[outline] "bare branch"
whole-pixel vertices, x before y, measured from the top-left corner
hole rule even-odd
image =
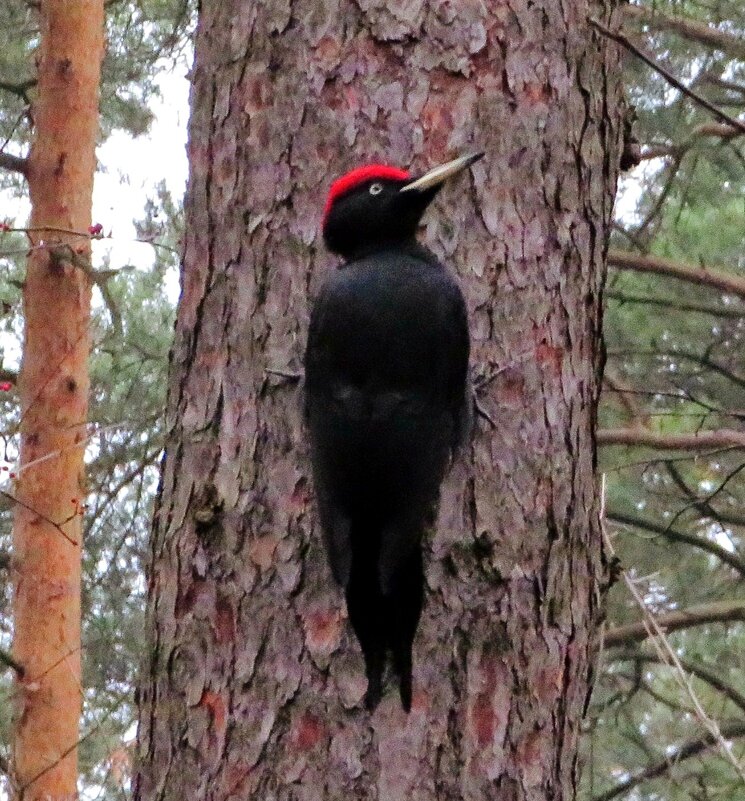
[[[745,601],[721,601],[663,614],[655,617],[656,624],[662,629],[668,632],[680,630],[710,623],[740,621],[745,621]],[[617,647],[643,641],[651,635],[646,620],[636,623],[619,626],[606,632],[603,640],[606,647]]]
[[[713,734],[709,733],[699,738],[686,741],[674,750],[665,758],[651,765],[605,792],[595,796],[591,801],[609,801],[625,794],[643,782],[666,774],[682,761],[696,756],[717,743],[717,739]],[[745,736],[745,722],[737,722],[721,728],[721,735],[728,740]]]
[[[713,431],[704,431],[688,434],[663,434],[639,428],[619,428],[617,429],[601,429],[597,431],[596,437],[598,445],[622,445],[647,447],[664,450],[694,450],[714,448],[745,448],[745,432],[732,429],[721,429]]]
[[[0,168],[10,171],[17,172],[25,176],[27,174],[28,166],[28,161],[26,158],[20,157],[4,152],[0,152]]]
[[[669,15],[637,5],[626,5],[623,9],[624,15],[628,18],[637,20],[658,30],[673,31],[688,39],[708,45],[736,58],[745,59],[745,41],[738,36],[721,31],[714,27],[686,17]]]
[[[694,145],[697,140],[707,137],[715,137],[725,140],[729,140],[742,135],[745,132],[727,124],[710,122],[695,126],[684,141],[677,145],[671,144],[648,145],[643,148],[640,155],[641,160],[672,156],[679,157]]]
[[[745,96],[745,85],[737,83],[732,81],[728,81],[716,75],[709,73],[705,73],[701,78],[701,80],[726,91],[738,93]]]
[[[25,671],[23,666],[15,660],[11,654],[3,649],[0,649],[0,663],[13,670],[20,679],[24,676]]]
[[[710,270],[658,257],[637,255],[626,251],[610,250],[607,257],[609,265],[614,267],[669,276],[704,286],[712,287],[745,299],[745,278],[718,270]]]
[[[24,102],[29,103],[30,99],[28,94],[28,90],[34,87],[38,81],[34,78],[19,82],[12,82],[0,80],[0,89],[21,98]]]
[[[640,518],[622,512],[609,510],[606,514],[607,519],[615,523],[631,526],[660,535],[667,540],[686,543],[711,554],[737,571],[740,575],[745,576],[745,561],[716,543],[714,541],[683,532]]]
[[[622,303],[633,303],[664,307],[680,311],[690,311],[722,317],[739,319],[745,317],[745,307],[731,307],[686,302],[668,298],[661,298],[630,294],[613,290],[606,290],[605,297]]]
[[[594,18],[589,17],[588,22],[605,36],[617,42],[634,54],[662,76],[669,83],[700,106],[706,109],[719,120],[740,130],[745,133],[745,123],[728,115],[700,95],[689,88],[664,68],[654,59],[622,33],[611,30]]]

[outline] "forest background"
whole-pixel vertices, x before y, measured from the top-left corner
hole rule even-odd
[[[742,134],[681,94],[663,77],[630,54],[625,57],[626,93],[636,108],[640,163],[625,174],[609,262],[604,323],[607,358],[600,419],[601,469],[604,476],[606,529],[627,576],[612,589],[603,651],[583,741],[583,799],[745,799],[742,766],[745,753],[745,644],[743,468],[745,359],[742,340],[745,311],[745,152]],[[160,459],[167,355],[172,331],[181,219],[178,179],[143,191],[134,158],[121,159],[122,141],[149,141],[156,109],[173,107],[174,75],[185,73],[195,9],[182,1],[107,2],[107,47],[101,96],[102,127],[96,208],[104,239],[96,243],[90,433],[86,457],[89,491],[84,508],[83,649],[84,716],[81,726],[81,798],[128,798],[135,708],[132,695],[143,644],[144,559]],[[745,10],[739,2],[684,2],[625,7],[624,28],[631,38],[688,87],[736,119],[745,114]],[[19,411],[15,392],[22,327],[20,293],[24,277],[25,237],[22,231],[0,232],[0,381],[0,430],[3,442],[0,508],[0,650],[7,657],[11,640],[10,539],[13,509],[13,469],[17,458]],[[14,161],[25,154],[31,132],[28,108],[34,89],[33,53],[38,40],[34,11],[21,0],[8,0],[0,9],[0,220],[13,229],[25,224],[25,184]],[[637,590],[648,611],[670,624],[669,639],[681,668],[670,667],[641,624],[642,612],[628,585]],[[13,664],[0,677],[0,770],[8,764]],[[129,183],[142,208],[136,211],[118,186]]]

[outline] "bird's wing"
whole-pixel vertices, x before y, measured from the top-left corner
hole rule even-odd
[[[324,343],[325,336],[324,331],[325,322],[328,316],[328,308],[330,300],[330,293],[326,285],[313,304],[311,314],[304,362],[305,374],[304,399],[304,409],[306,424],[310,419],[310,405],[313,395],[318,392],[318,387],[328,366],[328,351]]]
[[[455,450],[466,442],[470,435],[473,421],[473,411],[472,390],[469,378],[469,365],[470,343],[466,305],[462,294],[458,286],[452,281],[451,288],[451,313],[452,327],[446,352],[447,365],[445,378],[448,397],[453,418],[453,434],[452,449]]]
[[[341,587],[346,588],[349,582],[352,563],[351,522],[321,482],[316,479],[316,493],[319,510],[319,515],[326,550],[334,579]]]
[[[332,354],[328,321],[333,319],[334,292],[327,284],[316,299],[312,308],[305,357],[304,413],[306,425],[310,428],[311,438],[314,438],[312,407],[314,402],[326,405],[323,388],[329,386],[332,369]],[[350,578],[352,549],[350,520],[344,513],[331,490],[323,461],[314,455],[314,481],[320,521],[326,549],[333,575],[339,585],[346,587]]]

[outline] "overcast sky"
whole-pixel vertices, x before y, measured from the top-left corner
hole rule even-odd
[[[172,71],[162,72],[157,80],[163,95],[151,105],[155,118],[149,134],[134,139],[125,132],[115,131],[97,151],[100,167],[95,179],[92,222],[101,224],[105,235],[112,238],[94,242],[94,260],[109,252],[112,269],[126,265],[149,266],[153,260],[153,249],[150,245],[134,241],[136,236],[133,220],[142,218],[146,198],[156,196],[156,186],[164,179],[175,201],[180,203],[187,178],[186,138],[188,117],[188,98],[189,86],[186,76],[187,67],[181,64]],[[176,301],[178,290],[178,275],[169,276],[169,295]]]

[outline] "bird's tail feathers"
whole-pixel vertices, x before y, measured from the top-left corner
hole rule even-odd
[[[381,538],[385,547],[385,536],[371,530],[352,525],[354,552],[346,594],[349,618],[363,652],[368,682],[365,704],[370,711],[380,702],[387,651],[391,651],[394,670],[398,678],[401,703],[406,712],[410,712],[412,696],[412,646],[421,613],[423,598],[423,574],[421,548],[418,542],[408,544],[399,561],[383,580],[381,573]]]

